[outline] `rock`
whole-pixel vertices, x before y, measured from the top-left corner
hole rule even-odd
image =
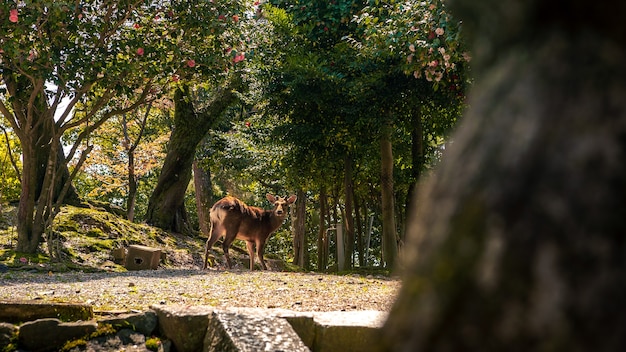
[[[86,345],[79,350],[84,351],[99,352],[118,351],[148,352],[150,351],[145,344],[146,338],[144,335],[130,329],[122,329],[115,334],[102,336],[86,341]]]
[[[146,339],[145,335],[139,333],[132,329],[122,329],[117,332],[116,336],[120,338],[121,342],[126,345],[141,345],[145,344]]]
[[[165,338],[171,340],[176,351],[181,352],[190,352],[201,351],[209,322],[208,316],[213,312],[214,307],[200,306],[159,306],[155,305],[151,307],[157,313],[160,334]]]
[[[0,321],[0,347],[8,346],[11,343],[16,340],[18,331],[18,328],[14,325],[7,323],[1,323]]]
[[[93,318],[93,308],[89,305],[80,304],[58,303],[26,302],[0,302],[0,322],[18,323],[45,318],[55,318],[66,321],[89,320]]]
[[[268,316],[248,315],[226,312],[213,312],[209,319],[208,330],[204,342],[204,351],[220,351],[229,352],[252,351],[310,351],[286,320],[281,318]]]
[[[360,351],[367,352],[372,350],[372,346],[376,346],[379,341],[379,330],[383,326],[387,316],[387,312],[373,311],[350,311],[346,312],[340,311],[338,312],[319,312],[313,313],[315,325],[315,338],[312,350],[317,352],[328,351],[347,351],[356,352]]]
[[[112,317],[102,317],[97,321],[101,324],[109,324],[115,327],[128,327],[146,336],[151,336],[156,328],[158,323],[156,314],[153,310],[149,310],[141,313],[124,314]]]
[[[84,337],[96,331],[97,325],[96,321],[76,322],[62,323],[59,319],[47,318],[25,323],[19,327],[19,346],[23,349],[35,352],[42,351],[56,351],[68,341]]]

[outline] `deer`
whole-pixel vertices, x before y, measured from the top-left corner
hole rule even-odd
[[[266,242],[270,236],[281,226],[287,215],[288,206],[294,203],[297,198],[296,194],[288,197],[275,196],[269,193],[265,196],[269,202],[273,204],[273,209],[268,210],[246,205],[243,201],[231,196],[226,196],[215,203],[210,210],[210,219],[211,225],[208,239],[205,248],[205,257],[203,269],[207,269],[209,251],[220,237],[224,237],[222,247],[227,261],[228,269],[232,268],[232,263],[229,254],[229,249],[236,238],[246,241],[247,248],[250,259],[250,271],[254,270],[255,258],[255,248],[262,270],[267,270],[263,255]]]

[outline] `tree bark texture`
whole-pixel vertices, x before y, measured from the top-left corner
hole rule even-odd
[[[473,36],[474,67],[477,77],[467,112],[437,172],[420,191],[420,201],[409,230],[406,248],[409,260],[401,291],[384,329],[384,351],[626,351],[626,221],[626,98],[626,23],[619,17],[626,13],[626,2],[605,3],[581,1],[558,2],[483,0],[454,0],[450,5]]]
[[[326,188],[323,184],[321,187],[320,185],[319,200],[319,229],[317,241],[318,253],[317,251],[318,258],[317,256],[318,271],[324,271],[327,269],[328,261],[328,254],[327,223],[327,201]]]
[[[424,167],[425,161],[423,148],[424,144],[422,116],[421,115],[421,109],[419,108],[411,115],[411,158],[412,162],[411,171],[411,180],[412,182],[409,188],[406,201],[405,213],[407,214],[407,219],[418,202],[416,191],[418,183],[420,179],[422,170]],[[402,234],[403,241],[406,241],[406,227]]]
[[[210,229],[210,209],[213,203],[213,194],[210,170],[204,168],[198,165],[197,160],[193,162],[193,171],[195,194],[200,232],[204,235],[208,237]]]
[[[355,213],[355,233],[358,256],[359,267],[364,267],[364,243],[363,239],[364,235],[363,222],[362,216],[359,209],[361,209],[359,199],[355,193],[353,188],[354,209]]]
[[[223,111],[235,101],[236,97],[233,89],[238,86],[239,80],[234,79],[216,90],[211,101],[205,111],[199,113],[195,111],[187,87],[176,90],[174,99],[175,103],[174,125],[167,154],[156,186],[149,200],[146,217],[147,223],[169,231],[181,233],[192,233],[184,205],[184,196],[191,178],[192,165],[197,146]]]
[[[393,158],[391,138],[391,133],[392,129],[391,120],[389,119],[383,128],[380,139],[381,161],[381,182],[382,216],[383,240],[382,238],[383,250],[383,260],[386,268],[394,268],[398,253],[397,240],[397,231],[396,227],[395,214],[393,180]]]
[[[343,264],[344,270],[350,270],[353,266],[353,262],[352,260],[354,252],[355,233],[353,212],[354,208],[353,193],[353,162],[352,157],[347,153],[344,159],[344,182],[345,204],[345,229],[344,266]]]
[[[307,258],[307,251],[308,247],[307,243],[305,230],[306,210],[306,197],[303,189],[298,189],[297,194],[297,198],[298,200],[295,207],[295,216],[292,217],[293,221],[294,235],[293,247],[294,251],[294,264],[306,269],[308,267]]]

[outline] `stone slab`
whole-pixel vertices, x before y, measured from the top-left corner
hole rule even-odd
[[[52,351],[56,351],[68,341],[84,337],[96,331],[98,324],[94,321],[86,321],[64,323],[57,319],[51,318],[47,318],[25,323],[19,327],[19,333],[18,335],[20,348],[30,351],[39,352]]]
[[[273,316],[250,315],[228,312],[214,312],[209,318],[209,324],[204,343],[204,351],[242,352],[247,351],[284,351],[303,352],[309,350],[289,323],[285,319]]]
[[[206,306],[160,305],[153,305],[151,308],[156,312],[158,319],[159,329],[161,336],[171,340],[176,351],[181,352],[192,352],[201,351],[203,345],[209,322],[209,317],[215,309],[214,307]]]
[[[341,351],[362,352],[370,351],[379,343],[379,332],[387,317],[387,313],[378,311],[340,311],[336,312],[319,312],[313,313],[313,317],[315,324],[314,342],[312,348],[313,352]]]
[[[49,303],[33,301],[21,302],[16,302],[0,301],[0,322],[19,323],[45,318],[56,318],[62,321],[66,321],[89,320],[93,318],[93,310],[92,306],[83,304],[61,303]]]

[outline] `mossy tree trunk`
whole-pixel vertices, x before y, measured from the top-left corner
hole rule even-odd
[[[215,91],[206,109],[201,112],[196,112],[192,103],[188,87],[183,87],[176,90],[174,97],[175,104],[174,125],[170,140],[166,157],[156,186],[149,200],[146,217],[147,223],[169,231],[180,233],[192,233],[184,203],[184,196],[192,175],[192,165],[194,160],[196,148],[223,111],[237,99],[234,90],[239,87],[240,79],[234,78]]]

